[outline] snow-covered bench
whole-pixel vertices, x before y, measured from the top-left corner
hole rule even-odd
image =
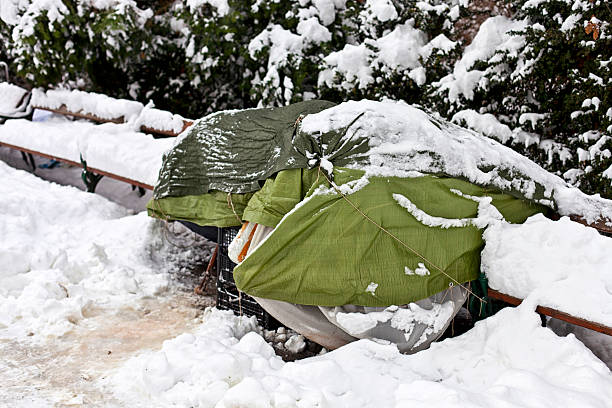
[[[514,305],[527,301],[539,313],[612,336],[612,255],[612,239],[577,223],[570,216],[554,221],[540,215],[529,219],[523,224],[502,224],[491,226],[484,233],[486,244],[482,254],[481,268],[488,280],[488,298]]]
[[[152,190],[161,166],[163,153],[173,145],[174,138],[156,138],[139,130],[143,129],[156,135],[175,136],[190,125],[191,121],[186,120],[178,115],[144,106],[138,102],[110,98],[104,95],[87,93],[78,91],[45,91],[33,90],[31,106],[61,114],[52,116],[49,120],[42,122],[19,119],[7,120],[0,128],[0,145],[18,150],[27,155],[34,170],[33,154],[84,168],[83,177],[89,191],[94,191],[98,181],[103,176],[126,182],[138,188]],[[68,117],[87,119],[74,121]],[[90,121],[103,122],[96,124]]]
[[[575,316],[565,312],[549,307],[538,305],[535,310],[538,314],[558,319],[572,324],[612,336],[612,327],[593,321]],[[520,305],[525,300],[501,292],[490,288],[488,290],[488,299],[498,300],[514,306]]]
[[[146,106],[136,101],[112,98],[102,94],[91,93],[75,90],[53,90],[43,91],[35,88],[32,92],[31,106],[35,108],[78,118],[86,119],[100,123],[130,123],[134,129],[139,129],[143,132],[165,136],[177,136],[194,122],[175,114]]]

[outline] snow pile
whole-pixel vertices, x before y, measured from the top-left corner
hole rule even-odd
[[[366,174],[395,176],[414,171],[434,174],[443,173],[451,176],[464,178],[478,185],[494,186],[504,191],[517,191],[526,197],[556,209],[562,215],[576,214],[582,216],[590,223],[602,218],[612,219],[612,202],[597,196],[588,196],[518,153],[482,135],[437,119],[418,109],[402,102],[388,101],[379,102],[363,100],[346,102],[316,114],[307,115],[300,123],[300,130],[316,139],[320,135],[330,131],[342,132],[344,137],[336,146],[341,146],[350,141],[357,143],[362,137],[369,142],[369,151],[359,155],[362,161],[349,166],[366,170]],[[324,154],[320,159],[333,160],[334,151],[328,156]]]
[[[501,223],[490,226],[483,234],[486,244],[482,254],[482,270],[486,273],[491,287],[507,294],[520,298],[530,297],[533,302],[612,327],[612,256],[612,239],[600,235],[593,229],[574,222],[565,217],[558,221],[551,221],[540,214],[529,218],[523,225]]]
[[[45,122],[32,122],[25,120],[10,120],[0,127],[0,141],[10,144],[80,163],[81,156],[86,161],[88,166],[153,186],[156,183],[164,152],[171,148],[174,142],[171,138],[155,139],[151,136],[133,131],[130,125],[109,123],[98,125],[85,121],[71,121],[64,117],[54,117]]]
[[[393,345],[384,345],[365,340],[358,341],[326,354],[285,364],[260,335],[253,331],[254,322],[212,309],[199,330],[193,334],[185,334],[165,342],[161,350],[140,355],[127,362],[105,385],[113,389],[116,396],[130,406],[233,407],[329,406],[372,407],[418,406],[437,407],[459,406],[466,407],[556,407],[561,406],[600,407],[612,404],[612,375],[605,365],[571,335],[565,338],[558,337],[548,329],[540,327],[540,318],[526,307],[502,310],[498,315],[478,323],[474,329],[460,337],[433,344],[430,349],[413,355],[401,355]]]
[[[77,90],[71,90],[61,89],[44,91],[40,89],[34,89],[32,93],[32,105],[36,107],[51,109],[58,109],[64,106],[67,110],[72,112],[93,115],[106,120],[117,120],[121,119],[126,122],[137,118],[143,109],[143,105],[140,102],[122,99],[115,99],[102,94],[90,93]]]
[[[0,82],[0,115],[5,114],[10,114],[14,113],[22,101],[27,92],[26,90],[22,88],[15,85],[4,82]]]
[[[168,276],[159,274],[151,259],[148,247],[152,239],[152,227],[155,222],[144,213],[132,216],[123,208],[97,195],[85,193],[77,189],[49,183],[23,171],[15,170],[0,162],[0,212],[2,216],[0,220],[0,337],[21,337],[28,335],[41,339],[47,336],[59,336],[69,331],[83,319],[96,313],[97,309],[123,306],[143,297],[159,295],[168,285]]]

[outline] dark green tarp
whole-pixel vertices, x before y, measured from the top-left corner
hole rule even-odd
[[[245,193],[258,191],[265,180],[279,171],[292,168],[308,168],[308,159],[293,147],[292,141],[299,119],[308,114],[321,111],[335,104],[324,101],[308,101],[284,107],[222,112],[210,115],[196,122],[166,155],[154,193],[154,198],[196,196],[214,190],[235,193]]]

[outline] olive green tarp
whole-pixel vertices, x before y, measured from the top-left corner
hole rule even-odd
[[[407,303],[425,298],[453,284],[468,282],[477,277],[483,244],[481,231],[472,225],[459,228],[429,227],[421,223],[394,199],[393,194],[401,194],[431,216],[453,219],[476,217],[478,208],[477,202],[453,193],[451,188],[473,196],[491,196],[494,204],[509,222],[522,222],[529,216],[547,209],[512,192],[503,192],[439,174],[412,177],[363,177],[363,171],[342,167],[358,165],[369,148],[367,139],[346,135],[347,128],[314,135],[300,132],[297,124],[304,115],[320,111],[333,105],[322,101],[312,101],[281,108],[225,112],[209,116],[196,123],[165,157],[153,200],[148,205],[149,214],[167,220],[187,220],[197,224],[223,227],[239,225],[245,220],[276,228],[264,243],[235,269],[234,275],[238,288],[252,295],[295,303],[328,306],[351,304],[378,306]],[[328,176],[345,189],[351,183],[365,182],[364,186],[343,196],[329,188]],[[324,173],[320,165],[323,157],[334,165],[332,174]],[[385,231],[393,235],[412,249],[407,249]],[[364,214],[382,227],[384,231],[367,219]],[[326,185],[327,194],[320,193]]]
[[[323,194],[315,187],[320,184],[329,185],[320,173],[319,178],[306,194],[306,199],[277,225],[273,234],[234,270],[237,287],[251,295],[302,304],[329,306],[352,304],[368,306],[387,306],[391,304],[404,304],[425,298],[454,284],[464,283],[476,279],[480,265],[480,253],[484,245],[480,230],[473,226],[454,228],[429,227],[422,224],[393,198],[393,193],[405,196],[419,208],[426,208],[429,215],[451,219],[477,217],[477,202],[453,193],[453,189],[472,196],[490,196],[493,203],[508,220],[520,222],[544,208],[498,192],[492,192],[458,179],[427,176],[412,178],[384,177],[369,177],[365,186],[345,196],[328,187]],[[264,224],[275,219],[288,205],[276,206],[274,200],[245,209],[244,219]],[[336,183],[342,184],[352,179],[359,179],[362,173],[356,170],[334,169]],[[280,195],[273,186],[255,194],[251,201],[259,202]],[[416,273],[420,262],[429,271],[423,276]],[[413,251],[409,250],[385,232],[408,244]],[[317,171],[301,175],[310,182]],[[289,184],[284,179],[281,191],[287,191]],[[299,188],[299,179],[293,185]],[[296,196],[288,194],[288,200]]]
[[[480,230],[473,226],[449,228],[429,227],[421,223],[394,199],[393,194],[400,194],[432,216],[450,219],[477,217],[478,203],[455,194],[452,189],[476,197],[489,196],[496,207],[509,222],[520,222],[545,208],[497,191],[491,191],[459,179],[426,175],[414,178],[382,177],[363,178],[363,171],[335,167],[332,176],[340,187],[362,182],[366,185],[344,197],[329,186],[326,176],[317,169],[299,169],[280,171],[276,177],[269,178],[259,192],[244,195],[215,192],[210,194],[188,197],[184,200],[172,198],[150,202],[150,211],[155,214],[155,203],[163,203],[165,211],[180,219],[186,203],[201,203],[193,207],[197,210],[203,208],[231,225],[240,225],[239,219],[275,227],[275,232],[234,270],[237,287],[251,295],[295,303],[328,306],[351,304],[378,306],[407,303],[425,298],[454,284],[467,282],[477,278],[480,262],[480,253],[484,245]],[[413,253],[366,218],[363,214],[412,248]],[[414,273],[420,262],[429,271],[423,276]],[[372,284],[377,285],[375,291],[369,290]]]

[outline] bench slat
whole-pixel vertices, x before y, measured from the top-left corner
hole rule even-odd
[[[562,320],[566,322],[593,330],[605,334],[612,336],[612,328],[602,324],[577,317],[571,315],[552,308],[537,305],[536,312],[541,314]],[[500,292],[490,288],[488,290],[488,297],[494,299],[500,300],[509,304],[517,306],[521,304],[523,300]]]
[[[113,123],[120,124],[124,123],[124,117],[115,118],[109,119],[105,119],[92,114],[86,113],[69,111],[64,104],[60,108],[56,109],[44,107],[37,106],[33,106],[34,109],[44,110],[47,111],[67,116],[71,116],[89,120],[100,123]]]
[[[89,113],[69,111],[64,104],[60,108],[56,109],[38,106],[34,106],[31,108],[52,112],[66,116],[70,116],[88,120],[99,123],[111,123],[120,124],[125,123],[125,118],[122,116],[117,118],[105,119]],[[193,121],[187,120],[183,120],[183,127],[179,133],[169,130],[161,130],[153,127],[141,126],[140,129],[142,132],[171,137],[176,137],[186,129],[193,124]]]
[[[40,152],[30,149],[10,144],[0,141],[0,146],[4,146],[13,149],[27,153],[43,157],[48,159],[55,160],[79,167],[82,167],[82,164],[71,160],[55,156]],[[93,173],[101,175],[139,187],[149,190],[153,190],[153,186],[134,180],[121,176],[101,170],[88,166],[87,165],[87,170]]]
[[[607,225],[605,221],[610,222],[610,220],[599,220],[594,223],[588,223],[583,217],[576,215],[571,215],[570,218],[571,220],[582,224],[596,229],[605,235],[610,236],[612,235],[612,226]]]
[[[144,126],[144,125],[140,127],[141,131],[146,133],[163,135],[171,137],[176,137],[186,129],[194,123],[191,121],[184,121],[183,127],[181,131],[177,133],[173,131],[167,130],[160,130],[155,128]]]

